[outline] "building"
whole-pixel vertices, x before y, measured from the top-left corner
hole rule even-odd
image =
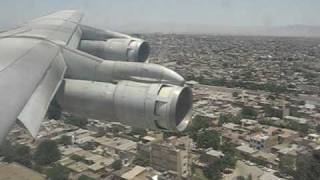
[[[276,136],[272,136],[261,134],[256,134],[251,137],[250,136],[249,144],[250,142],[250,147],[252,147],[259,150],[271,147],[277,144],[278,144],[278,137]]]
[[[278,152],[279,162],[280,160],[279,166],[279,170],[283,173],[291,175],[294,175],[296,168],[297,158],[300,156],[305,154],[309,152],[308,148],[304,146],[299,146],[294,144],[289,147],[282,149]]]
[[[291,116],[285,116],[284,119],[289,122],[291,123],[295,123],[300,125],[304,125],[307,124],[308,120],[304,118],[302,118]]]
[[[173,145],[167,144],[152,144],[151,149],[150,160],[151,158],[151,167],[152,167],[157,170],[162,172],[167,171],[175,175],[176,175],[177,179],[181,179],[186,178],[189,176],[189,152],[186,150],[176,149]]]
[[[299,137],[299,133],[295,131],[289,129],[273,127],[271,126],[264,126],[263,129],[263,133],[270,136],[277,136],[279,145],[280,144],[285,143],[290,143],[295,139]]]
[[[99,138],[95,138],[94,141],[102,146],[107,153],[113,155],[117,154],[118,155],[123,154],[127,154],[127,156],[134,156],[132,155],[136,154],[137,148],[137,143],[128,139],[117,137],[111,138],[105,137],[101,137]]]
[[[211,149],[206,150],[204,153],[202,153],[198,159],[200,160],[195,162],[197,166],[202,167],[208,166],[210,164],[216,161],[221,160],[224,156],[224,154],[220,151],[215,150]]]
[[[237,147],[236,148],[237,151],[240,156],[241,157],[245,159],[250,159],[251,156],[259,150],[257,150],[255,149],[250,147],[247,145],[241,145]]]
[[[250,119],[242,119],[240,120],[241,124],[241,127],[247,127],[254,126],[258,124],[258,121]]]

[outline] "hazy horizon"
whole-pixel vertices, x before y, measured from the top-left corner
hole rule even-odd
[[[23,1],[13,0],[2,0],[0,10],[0,29],[7,28],[24,23],[34,18],[48,14],[59,10],[68,9],[74,9],[79,10],[85,13],[85,17],[83,23],[102,28],[106,28],[126,32],[134,32],[195,33],[236,33],[243,34],[250,33],[267,34],[271,31],[277,32],[279,27],[294,27],[296,31],[303,31],[303,34],[312,34],[316,30],[316,36],[320,36],[320,30],[316,27],[320,27],[320,10],[319,12],[320,2],[315,0],[308,0],[304,1],[294,0],[261,0],[259,1],[249,0],[165,0],[160,1],[154,0],[70,0],[66,1],[58,0],[51,1],[35,0],[27,0]],[[311,30],[307,28],[317,28]]]

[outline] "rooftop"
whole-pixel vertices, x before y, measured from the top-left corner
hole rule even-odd
[[[249,145],[242,145],[237,147],[236,148],[236,149],[242,152],[244,152],[249,154],[253,154],[253,153],[257,152],[257,150],[253,148],[249,147]]]
[[[144,167],[139,166],[135,166],[135,167],[122,175],[121,178],[128,180],[132,179],[139,175],[141,173],[147,169]]]

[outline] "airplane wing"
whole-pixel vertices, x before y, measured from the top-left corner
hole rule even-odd
[[[177,131],[183,131],[191,120],[192,104],[192,91],[187,87],[183,86],[185,81],[183,77],[171,70],[160,65],[143,63],[149,56],[149,44],[143,40],[115,32],[102,30],[80,24],[83,15],[77,11],[65,10],[30,21],[24,25],[11,30],[0,33],[0,145],[16,119],[20,120],[34,137],[35,137],[45,116],[51,100],[55,97],[63,110],[76,115],[82,115],[92,119],[119,121],[125,124],[144,128]]]
[[[66,10],[64,11],[60,11],[50,15],[35,19],[26,24],[22,26],[9,31],[4,32],[0,33],[0,38],[11,37],[26,37],[44,39],[49,40],[55,43],[68,46],[73,48],[77,47],[81,37],[81,31],[78,25],[81,21],[83,17],[83,14],[76,11],[70,10]]]
[[[82,18],[82,14],[75,11],[62,11],[40,18],[34,20],[21,27],[8,31],[0,33],[0,112],[1,116],[0,135],[0,143],[4,138],[17,118],[22,121],[31,134],[35,136],[45,115],[50,102],[62,81],[67,68],[62,54],[60,45],[71,47],[77,47],[81,37],[81,33],[78,25]]]

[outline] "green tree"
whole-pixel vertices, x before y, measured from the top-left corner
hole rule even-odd
[[[223,165],[221,161],[214,161],[214,162],[210,164],[206,167],[203,170],[204,175],[211,180],[219,180],[223,177],[222,176]]]
[[[319,134],[320,132],[320,125],[319,123],[316,127],[316,130]]]
[[[9,162],[17,162],[27,167],[31,167],[32,166],[31,161],[32,157],[31,155],[30,148],[27,146],[19,144],[13,145],[7,141],[5,142],[4,142],[1,148],[1,150],[0,155],[4,156],[4,161]]]
[[[201,116],[198,115],[193,118],[192,123],[188,130],[189,134],[190,132],[190,136],[192,139],[196,139],[198,131],[202,129],[210,128],[208,127],[210,126],[209,121],[210,121],[209,118],[208,118]]]
[[[87,142],[83,144],[79,145],[82,149],[87,150],[87,151],[97,149],[95,148],[99,145],[95,142],[94,142],[90,141],[92,142]]]
[[[121,160],[117,160],[113,162],[111,166],[114,170],[120,170],[122,167],[122,161]]]
[[[218,125],[221,126],[226,123],[232,123],[239,124],[242,122],[240,121],[241,119],[239,115],[237,116],[235,116],[231,114],[222,114],[219,116]]]
[[[71,145],[72,143],[72,138],[73,137],[64,135],[62,136],[58,139],[58,143],[61,144],[66,145],[64,146],[68,145]]]
[[[238,176],[237,175],[236,180],[245,180],[247,179],[243,176]]]
[[[287,86],[283,85],[276,85],[278,84],[268,82],[268,83],[265,84],[262,88],[263,90],[275,93],[283,93],[288,91]]]
[[[224,156],[222,160],[223,164],[225,168],[234,168],[236,164],[237,159],[236,158],[234,154],[228,153],[224,153]]]
[[[238,92],[234,92],[232,93],[233,97],[238,97],[239,95],[239,93]]]
[[[74,154],[70,156],[70,160],[71,159],[78,162],[82,162],[86,164],[90,164],[91,163],[84,158],[84,157]]]
[[[37,165],[48,165],[60,159],[61,155],[61,154],[55,141],[50,140],[46,140],[42,142],[41,142],[37,148],[35,153],[34,156],[34,161],[35,161]]]
[[[272,108],[272,106],[268,105],[264,107],[265,116],[270,117],[275,117],[282,118],[282,112],[279,110]]]
[[[132,128],[131,133],[130,131],[129,135],[139,135],[141,137],[145,136],[147,133],[148,132],[144,129],[140,128]]]
[[[53,119],[58,120],[61,118],[61,108],[59,104],[58,104],[56,100],[53,100],[50,105],[48,109],[47,115],[49,119]]]
[[[279,166],[279,171],[283,174],[285,174],[294,175],[295,171],[295,163],[296,159],[290,156],[282,156],[280,157]]]
[[[53,168],[48,169],[47,173],[46,173],[48,177],[49,180],[66,180],[70,179],[68,178],[70,173],[69,169],[66,168],[60,165],[56,165],[52,167]]]
[[[146,157],[140,154],[138,154],[133,161],[134,164],[137,165],[142,166],[146,167],[144,166],[148,166],[150,165],[150,161],[149,158]]]
[[[88,119],[81,117],[73,116],[69,116],[71,117],[68,117],[64,120],[66,124],[67,123],[75,126],[77,126],[81,128],[85,128],[88,122]]]
[[[15,157],[14,161],[18,162],[19,163],[28,167],[31,167],[32,165],[31,161],[32,157],[31,152],[29,147],[24,145],[18,144],[16,145],[15,146]]]
[[[227,142],[225,142],[221,147],[221,149],[224,154],[224,156],[222,160],[223,164],[225,168],[234,168],[236,164],[237,160],[235,151],[235,147],[231,144]]]
[[[77,179],[80,180],[95,180],[95,178],[90,177],[86,175],[82,175]]]
[[[257,113],[254,108],[249,106],[246,106],[242,108],[241,113],[244,118],[251,118],[255,119],[257,117]]]
[[[297,167],[295,178],[297,180],[319,180],[320,174],[320,150],[316,150],[311,153],[305,154],[307,155],[302,155],[298,156],[296,167]]]
[[[219,149],[220,147],[220,134],[218,132],[210,130],[202,130],[204,131],[200,131],[197,135],[195,141],[197,143],[198,147],[203,148],[209,148],[211,147],[215,149]]]
[[[190,126],[191,131],[194,131],[195,132],[201,129],[204,129],[209,128],[210,125],[209,122],[210,121],[209,118],[208,118],[201,116],[198,115],[194,117],[192,121],[191,128]]]
[[[224,124],[229,122],[229,120],[227,116],[223,114],[222,113],[219,117],[218,121],[218,125],[221,126]]]

